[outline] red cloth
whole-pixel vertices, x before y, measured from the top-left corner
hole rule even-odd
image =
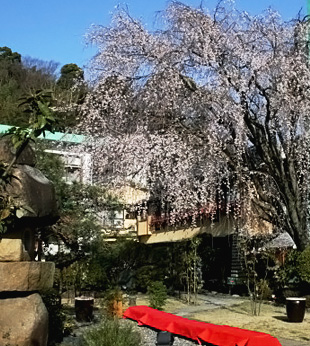
[[[268,334],[227,326],[223,326],[192,320],[161,311],[145,306],[134,306],[128,308],[123,315],[124,318],[129,318],[137,321],[141,325],[146,325],[161,330],[170,332],[199,342],[203,341],[220,346],[282,346],[277,339]]]

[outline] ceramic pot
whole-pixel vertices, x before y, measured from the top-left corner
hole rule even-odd
[[[76,298],[75,299],[75,312],[77,321],[82,322],[90,322],[93,318],[93,312],[94,298],[80,297]]]
[[[304,318],[306,305],[306,298],[294,297],[290,297],[286,298],[286,309],[287,315],[289,322],[302,322]]]

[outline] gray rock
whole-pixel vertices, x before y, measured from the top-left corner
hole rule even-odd
[[[46,346],[48,334],[48,313],[44,304],[39,294],[36,293],[22,298],[16,298],[0,299],[0,346]]]

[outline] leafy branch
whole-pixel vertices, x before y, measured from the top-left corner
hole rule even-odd
[[[15,154],[10,163],[0,162],[0,234],[4,233],[8,230],[8,226],[12,224],[16,218],[20,218],[28,211],[32,211],[30,207],[25,205],[21,206],[16,203],[16,199],[18,196],[13,195],[7,191],[8,185],[11,185],[12,180],[14,177],[12,173],[12,168],[24,150],[29,144],[31,141],[35,141],[41,135],[45,136],[45,132],[48,131],[53,132],[55,121],[51,107],[53,96],[51,91],[38,90],[34,93],[22,99],[19,106],[23,108],[23,113],[29,117],[29,126],[26,128],[19,128],[13,127],[3,136],[9,136],[12,144],[15,150]]]

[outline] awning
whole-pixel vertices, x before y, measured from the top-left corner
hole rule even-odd
[[[296,249],[296,245],[291,236],[286,232],[279,234],[278,236],[266,244],[265,247],[267,249],[284,249],[291,248]]]

